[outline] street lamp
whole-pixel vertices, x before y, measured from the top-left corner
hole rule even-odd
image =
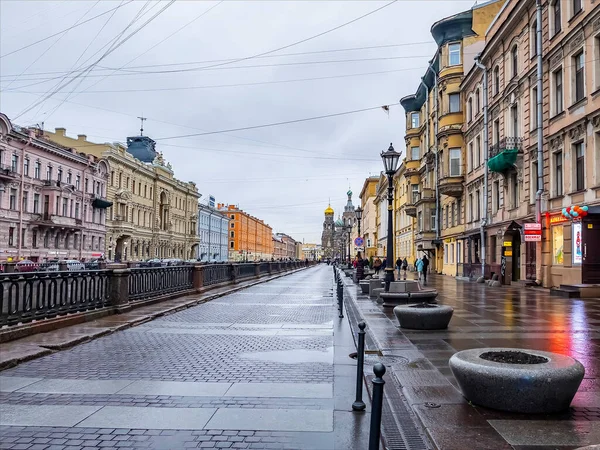
[[[366,245],[365,247],[365,252],[357,262],[357,279],[362,280],[364,276],[364,271],[363,260],[366,256]],[[360,206],[355,210],[355,215],[357,219],[358,233],[358,238],[362,239],[361,232],[361,222],[363,210]],[[364,246],[364,239],[363,244]],[[357,255],[358,257],[358,252]]]
[[[388,183],[388,215],[387,238],[387,259],[385,273],[385,292],[389,292],[390,284],[394,279],[393,240],[393,176],[396,172],[400,156],[400,153],[395,151],[391,142],[387,151],[381,153],[381,158],[382,158]]]

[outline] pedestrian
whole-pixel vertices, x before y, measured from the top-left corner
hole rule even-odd
[[[402,259],[401,257],[398,257],[397,261],[396,259],[395,267],[397,271],[398,274],[397,279],[400,280],[401,278]]]
[[[423,261],[423,269],[424,283],[428,282],[427,281],[427,274],[429,265],[429,261],[426,255],[424,255],[422,259]]]
[[[418,280],[421,281],[421,279],[423,272],[423,267],[424,263],[422,259],[417,259],[415,263],[416,268],[418,275]]]
[[[380,258],[378,256],[374,261],[373,266],[376,275],[379,275],[379,271],[380,271],[382,266],[382,262]]]
[[[406,280],[407,276],[408,262],[406,258],[407,257],[405,257],[402,262],[402,269],[404,273],[404,280]]]

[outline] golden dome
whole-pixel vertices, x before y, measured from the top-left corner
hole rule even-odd
[[[327,215],[328,214],[334,215],[332,214],[334,214],[334,210],[332,209],[330,205],[329,204],[324,213]]]

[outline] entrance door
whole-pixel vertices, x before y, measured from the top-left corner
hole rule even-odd
[[[512,281],[520,281],[520,247],[521,243],[519,230],[514,232],[512,241],[513,243],[512,249],[513,253],[512,260]]]
[[[525,264],[526,280],[536,280],[536,242],[526,242],[526,260]]]
[[[600,246],[600,218],[596,214],[595,217],[588,216],[584,220],[582,226],[583,255],[582,256],[582,284],[596,284],[600,283],[600,254],[597,250]]]

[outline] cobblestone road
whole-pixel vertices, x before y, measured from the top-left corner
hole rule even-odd
[[[333,301],[331,268],[316,267],[274,280],[91,342],[26,363],[0,373],[0,449],[14,449],[161,448],[166,449],[191,448],[366,449],[369,413],[352,413],[355,365],[347,355],[354,350],[351,331],[346,320],[339,320]]]

